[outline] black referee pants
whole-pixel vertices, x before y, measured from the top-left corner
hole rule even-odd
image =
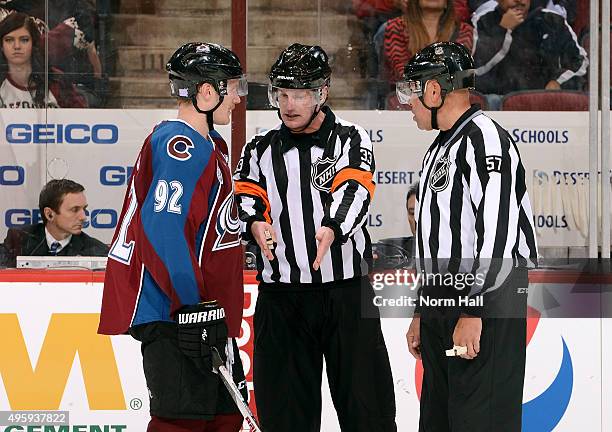
[[[459,314],[424,309],[422,313],[420,329],[421,350],[424,372],[420,408],[419,432],[520,432],[522,420],[522,402],[526,355],[526,318],[483,318],[480,342],[480,351],[475,359],[467,360],[460,357],[447,357],[444,351],[454,346],[452,338]],[[516,271],[496,295],[498,307],[503,303],[510,307],[510,312],[515,315],[518,310],[526,310],[526,295],[516,295],[518,287],[527,287],[527,271]]]
[[[389,360],[380,325],[380,320],[361,318],[361,288],[373,292],[367,279],[356,279],[336,283],[331,288],[307,291],[283,291],[261,287],[258,297],[254,319],[254,388],[259,420],[264,432],[319,432],[321,424],[321,382],[324,357],[332,397],[342,432],[396,432],[394,389]]]

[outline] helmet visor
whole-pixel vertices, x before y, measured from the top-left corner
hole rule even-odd
[[[248,95],[248,81],[246,76],[244,74],[237,78],[232,78],[227,81],[228,88],[227,93],[231,95],[235,94],[240,97]]]
[[[401,104],[409,104],[411,99],[413,95],[418,97],[422,96],[423,92],[421,86],[421,81],[408,80],[410,81],[401,81],[396,83],[396,93],[398,100]]]
[[[270,105],[275,108],[285,107],[289,105],[294,106],[309,108],[319,105],[322,99],[322,88],[308,89],[292,89],[275,87],[269,84],[268,89],[268,97]]]

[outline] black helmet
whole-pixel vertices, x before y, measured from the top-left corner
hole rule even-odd
[[[239,96],[244,96],[246,92],[246,81],[240,61],[232,51],[218,44],[210,43],[191,42],[183,45],[173,54],[166,65],[166,69],[169,73],[172,96],[190,98],[195,95],[199,84],[210,83],[222,97],[227,95],[227,79],[241,79],[238,92]]]
[[[307,89],[314,89],[322,87],[329,84],[331,73],[328,56],[324,50],[319,46],[311,46],[294,43],[283,51],[272,67],[269,74],[270,83],[273,87],[282,88]]]
[[[402,99],[410,93],[417,93],[420,97],[428,80],[435,79],[440,85],[444,93],[460,89],[475,89],[475,70],[474,61],[469,51],[463,45],[453,42],[438,42],[424,48],[415,55],[404,67],[403,82],[398,83],[398,98]],[[410,87],[404,89],[400,95],[401,87]]]

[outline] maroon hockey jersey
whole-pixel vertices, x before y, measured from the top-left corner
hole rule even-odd
[[[155,321],[172,321],[176,310],[181,306],[216,299],[225,308],[229,337],[239,336],[242,317],[243,294],[242,251],[240,244],[240,227],[234,197],[226,143],[216,131],[212,131],[207,139],[186,123],[179,120],[168,120],[157,125],[145,142],[137,159],[126,194],[120,219],[111,246],[106,272],[99,329],[101,334],[123,334],[129,327]]]

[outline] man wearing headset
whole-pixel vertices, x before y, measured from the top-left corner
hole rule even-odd
[[[6,255],[4,264],[8,267],[15,267],[17,256],[107,256],[108,248],[105,244],[82,231],[87,219],[87,199],[84,192],[84,187],[80,184],[68,179],[55,179],[50,181],[44,186],[39,195],[39,210],[43,222],[18,228],[9,229],[4,245]]]

